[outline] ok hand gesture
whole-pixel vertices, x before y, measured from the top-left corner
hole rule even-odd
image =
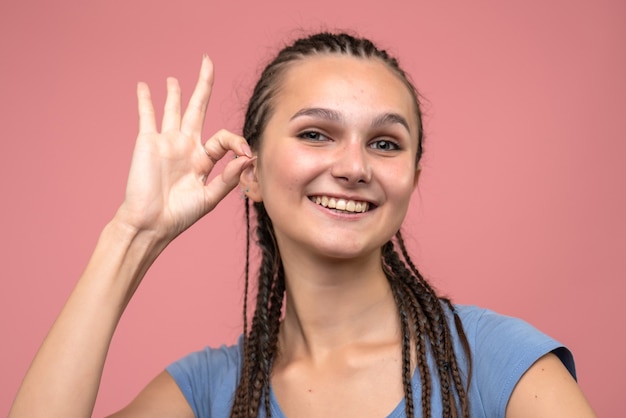
[[[254,159],[244,138],[224,130],[220,131],[203,144],[200,138],[213,83],[213,65],[208,57],[204,55],[198,81],[185,112],[181,115],[181,95],[179,83],[175,78],[167,78],[167,95],[160,133],[158,130],[149,89],[145,83],[139,83],[137,89],[139,116],[139,132],[134,152],[124,201],[116,215],[118,220],[137,230],[154,232],[159,238],[169,242],[216,206],[238,183],[240,174]],[[238,157],[228,162],[222,172],[206,184],[207,178],[217,163],[230,150]]]

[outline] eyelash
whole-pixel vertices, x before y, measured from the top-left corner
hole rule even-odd
[[[397,151],[401,149],[400,145],[396,142],[392,140],[388,139],[377,139],[368,144],[369,148],[382,151]],[[319,142],[330,139],[327,136],[317,131],[305,131],[297,135],[297,137],[306,140],[314,142]],[[392,148],[386,149],[380,147],[381,143]]]
[[[301,133],[296,136],[302,139],[317,142],[317,141],[321,141],[324,140],[319,137],[322,137],[328,139],[325,135],[317,131],[305,131]],[[317,138],[312,138],[311,135],[315,135],[316,137]]]
[[[370,148],[383,151],[397,151],[401,149],[400,145],[397,143],[388,139],[380,139],[374,141],[369,144]],[[383,149],[378,147],[374,147],[377,143],[379,147],[381,143],[386,145],[391,147],[391,149]]]

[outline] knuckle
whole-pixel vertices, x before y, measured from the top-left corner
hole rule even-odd
[[[203,102],[199,99],[191,99],[190,103],[189,104],[189,108],[195,111],[202,112],[205,110],[205,106]]]
[[[227,130],[223,128],[219,130],[216,135],[220,137],[220,138],[227,137],[230,135],[230,132]]]

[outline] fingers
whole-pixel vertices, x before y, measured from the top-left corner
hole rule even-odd
[[[213,65],[209,57],[206,54],[203,58],[198,81],[189,102],[189,104],[182,119],[181,130],[187,136],[200,135],[204,122],[207,108],[213,84]]]
[[[164,113],[162,123],[162,132],[174,131],[179,129],[181,121],[181,90],[177,79],[170,77],[167,80],[167,95],[164,109]]]
[[[257,157],[253,157],[249,146],[243,137],[234,134],[226,130],[221,130],[204,143],[204,151],[208,155],[204,157],[211,161],[209,172],[217,161],[223,157],[227,152],[232,151],[236,157],[227,163],[221,173],[205,185],[205,206],[207,212],[213,209],[239,182],[240,175]]]
[[[167,95],[161,129],[162,132],[179,130],[190,137],[200,137],[213,84],[213,64],[206,54],[203,58],[198,81],[181,122],[181,90],[178,81],[171,77],[167,79]],[[146,83],[139,82],[137,89],[140,123],[140,132],[146,133],[151,132],[157,132],[155,114],[149,89]]]
[[[211,210],[232,190],[239,184],[241,173],[256,160],[257,156],[250,158],[244,155],[243,157],[234,159],[227,163],[222,173],[211,180],[205,187],[205,195],[207,212]]]
[[[208,156],[207,158],[209,159],[214,163],[221,159],[228,151],[232,151],[238,156],[245,156],[249,158],[253,157],[249,146],[244,138],[234,134],[226,130],[221,130],[207,140],[204,146],[204,151]]]
[[[140,133],[147,133],[156,132],[156,125],[154,109],[151,98],[150,91],[146,83],[140,82],[137,85],[138,112],[139,114],[139,129]]]

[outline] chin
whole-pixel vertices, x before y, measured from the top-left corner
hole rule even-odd
[[[344,245],[339,248],[336,247],[332,248],[319,248],[316,252],[320,258],[325,258],[332,262],[348,262],[352,260],[362,260],[371,257],[380,257],[380,249],[382,248],[382,244],[377,246],[356,246],[348,248]]]

